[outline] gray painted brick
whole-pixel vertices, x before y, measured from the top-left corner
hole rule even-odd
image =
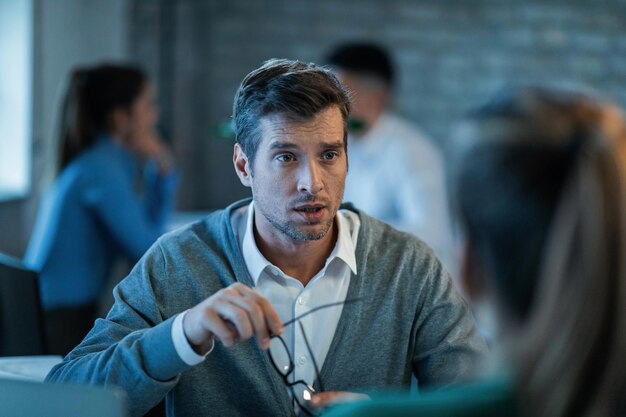
[[[159,89],[172,90],[162,96],[173,102],[161,105],[174,115],[163,120],[166,126],[180,141],[174,146],[184,158],[180,206],[184,208],[217,208],[249,192],[239,185],[231,166],[232,142],[213,137],[213,126],[230,115],[233,94],[243,76],[269,57],[284,57],[318,62],[335,43],[355,39],[374,39],[391,48],[398,68],[399,82],[395,100],[397,111],[416,123],[439,144],[443,143],[454,123],[467,109],[505,85],[531,82],[584,84],[612,98],[622,105],[626,104],[626,26],[626,0],[555,0],[548,2],[541,0],[516,1],[512,0],[314,0],[205,0],[131,0],[130,47],[133,56],[158,77]]]

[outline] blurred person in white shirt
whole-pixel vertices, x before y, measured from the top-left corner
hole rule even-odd
[[[340,45],[327,56],[326,63],[332,67],[340,80],[352,93],[352,112],[349,122],[349,171],[346,182],[344,200],[353,203],[369,214],[386,222],[399,229],[413,234],[426,242],[435,252],[449,270],[456,265],[455,249],[446,198],[443,160],[438,148],[414,125],[389,111],[395,78],[392,61],[388,53],[379,45],[363,42]]]

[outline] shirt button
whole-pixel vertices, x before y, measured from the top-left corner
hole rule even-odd
[[[298,365],[303,366],[307,363],[307,360],[305,356],[300,356],[297,361],[298,363]]]
[[[303,305],[304,303],[304,301],[302,297],[298,297],[297,301],[299,305]]]

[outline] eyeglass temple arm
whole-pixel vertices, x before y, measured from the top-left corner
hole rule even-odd
[[[353,298],[348,300],[331,303],[325,304],[314,308],[310,310],[283,323],[283,328],[305,317],[312,313],[322,309],[331,307],[344,304],[348,304],[362,300],[362,298]]]
[[[320,391],[325,391],[321,378],[321,376],[319,368],[313,352],[311,348],[307,337],[303,327],[302,322],[299,321],[298,323],[300,327],[306,347],[313,363],[314,368],[316,377],[317,380],[320,388]]]

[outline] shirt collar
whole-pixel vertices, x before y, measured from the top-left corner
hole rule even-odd
[[[253,223],[254,215],[254,202],[251,202],[248,207],[246,225],[242,243],[242,250],[245,263],[255,285],[257,285],[259,279],[264,270],[269,267],[274,267],[263,255],[258,248],[254,236]],[[357,273],[355,253],[355,246],[348,222],[344,215],[339,210],[335,217],[338,228],[338,232],[337,241],[333,250],[327,259],[325,265],[325,269],[335,258],[343,261],[352,271],[355,275]]]

